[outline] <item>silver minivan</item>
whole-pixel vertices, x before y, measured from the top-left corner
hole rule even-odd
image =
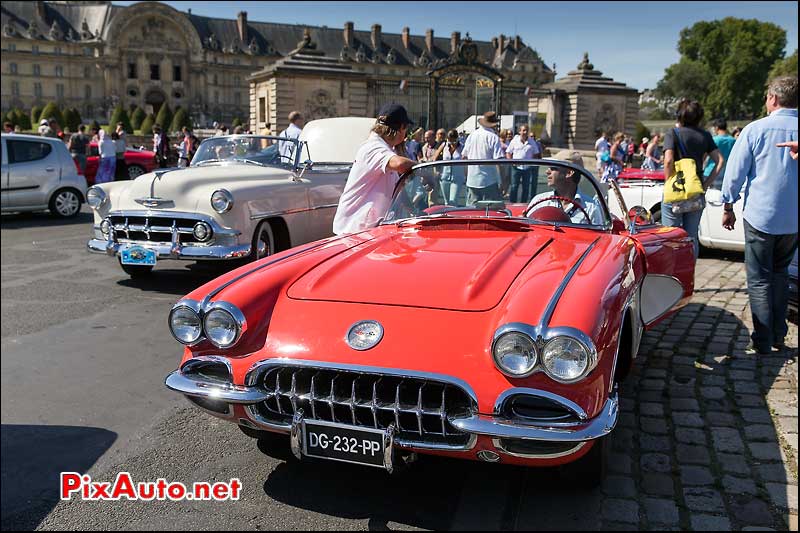
[[[37,211],[49,209],[53,214],[62,217],[73,217],[79,213],[87,191],[87,183],[85,177],[79,173],[77,167],[64,142],[59,139],[21,134],[2,134],[0,138],[2,145],[2,212]]]

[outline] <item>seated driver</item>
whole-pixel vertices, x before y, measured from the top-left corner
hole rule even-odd
[[[587,196],[578,191],[578,186],[582,174],[569,169],[557,167],[550,167],[546,170],[547,186],[553,190],[536,195],[528,205],[527,211],[532,208],[536,209],[546,206],[552,206],[560,208],[568,215],[573,223],[586,224],[595,224],[599,225],[603,223],[602,213],[593,198]],[[568,150],[562,150],[555,155],[554,159],[565,161],[579,167],[584,168],[581,154],[577,152]],[[588,222],[580,208],[570,202],[558,199],[542,200],[556,196],[569,199],[578,204],[584,209],[590,218]]]

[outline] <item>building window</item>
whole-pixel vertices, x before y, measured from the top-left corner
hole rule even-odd
[[[137,74],[137,64],[134,62],[130,63],[128,63],[128,79],[135,79],[138,77]]]
[[[91,90],[91,86],[89,85],[85,85],[85,91],[84,89],[85,99],[90,99],[92,91]]]
[[[241,102],[241,93],[237,92],[235,92],[234,95],[234,101],[236,105],[239,105]]]
[[[84,69],[84,78],[90,78],[91,76],[91,69],[89,66],[85,66]]]
[[[235,76],[234,78],[234,82],[235,86],[239,87],[241,83],[241,79],[240,76]]]
[[[37,97],[42,97],[42,84],[38,82],[37,82],[35,83],[34,84],[34,95]]]
[[[266,122],[266,97],[260,97],[259,100],[258,112],[258,116],[257,120],[260,122]]]
[[[158,64],[150,64],[150,79],[153,80],[160,80],[160,69]]]
[[[215,74],[213,76],[213,83],[214,85],[218,85],[218,76],[219,75]]]
[[[219,93],[218,91],[214,91],[214,101],[215,103],[219,103]]]
[[[240,60],[238,59],[234,59],[233,62],[234,65],[240,65]]]
[[[55,47],[54,51],[56,55],[60,55],[62,54],[62,50],[61,47]]]
[[[61,66],[59,65],[55,67],[55,75],[58,77],[63,77],[63,66]]]
[[[32,48],[32,53],[35,54],[39,54],[39,46],[37,45],[33,45]]]
[[[9,51],[14,52],[16,51],[16,44],[14,43],[9,43],[8,48]]]
[[[11,89],[13,97],[14,96],[19,96],[20,92],[19,86],[19,82],[15,81],[13,81],[11,85]]]
[[[62,99],[64,98],[64,85],[62,84],[57,84],[56,87],[56,94],[57,98]]]
[[[180,65],[176,65],[174,66],[173,67],[173,81],[182,81],[182,72],[181,67]]]
[[[33,67],[33,75],[36,76],[40,76],[41,74],[41,70],[40,65],[36,64],[34,64]]]
[[[92,56],[92,48],[90,47],[84,47],[83,49],[85,57],[86,56]]]
[[[17,69],[17,64],[15,63],[10,63],[10,67],[9,65],[11,75],[12,74],[17,74],[18,70]]]

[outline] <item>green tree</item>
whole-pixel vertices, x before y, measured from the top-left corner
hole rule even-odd
[[[109,127],[112,131],[116,129],[116,124],[122,122],[125,132],[133,134],[133,129],[128,114],[121,104],[115,107],[110,118]]]
[[[173,113],[168,104],[164,103],[161,107],[155,119],[156,123],[161,125],[161,126],[166,132],[172,123]]]
[[[769,72],[768,80],[781,76],[789,76],[798,77],[798,51],[796,48],[793,54],[783,59],[776,61]]]
[[[39,126],[40,118],[42,111],[42,107],[34,105],[31,110],[30,119],[31,123],[34,128]]]
[[[64,120],[63,115],[57,104],[54,102],[50,102],[45,106],[40,115],[39,120],[54,118],[63,129],[64,126]]]
[[[82,123],[82,118],[79,111],[76,107],[71,108],[71,109],[75,127],[73,131],[77,131],[77,127]]]
[[[777,25],[753,19],[740,19],[728,17],[721,20],[699,22],[688,28],[681,29],[678,47],[681,56],[679,62],[667,68],[664,77],[657,86],[657,93],[660,97],[697,99],[705,106],[707,116],[721,116],[731,119],[754,118],[762,112],[764,88],[770,69],[777,60],[783,57],[783,50],[786,44],[786,32]]]
[[[31,130],[32,126],[29,115],[26,113],[18,109],[14,109],[15,119],[16,117],[15,125],[17,125],[24,131]]]
[[[240,118],[236,117],[237,118],[234,118],[231,124],[231,128],[234,128],[242,125],[242,122]]]
[[[137,130],[141,128],[141,125],[146,116],[146,114],[143,109],[138,107],[132,112],[130,121],[133,129]]]
[[[186,110],[182,108],[178,108],[174,116],[170,127],[170,131],[177,132],[181,130],[183,126],[191,128],[192,124],[191,120]]]
[[[635,129],[634,138],[637,144],[641,144],[643,137],[651,137],[651,132],[641,121],[637,121],[635,125]]]
[[[155,122],[155,118],[152,114],[148,114],[141,123],[140,128],[142,135],[148,135],[152,134],[152,129]]]
[[[63,116],[64,122],[61,126],[65,129],[69,128],[70,132],[76,132],[72,125],[74,122],[74,117],[70,108],[64,109],[62,114]]]

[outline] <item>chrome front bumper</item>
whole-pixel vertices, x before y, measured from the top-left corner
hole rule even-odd
[[[87,242],[87,248],[89,252],[114,256],[118,256],[123,248],[137,245],[155,251],[158,259],[199,260],[228,260],[246,257],[252,252],[249,244],[232,246],[215,245],[203,246],[189,246],[176,243],[155,243],[147,241],[134,241],[121,243],[112,241],[93,238]]]
[[[448,417],[449,423],[460,431],[474,436],[481,435],[495,439],[514,439],[578,444],[600,438],[609,434],[616,425],[619,413],[618,397],[616,391],[609,396],[600,414],[594,418],[578,423],[567,424],[545,423],[539,424],[483,415],[474,415],[466,417]],[[270,394],[260,388],[236,385],[227,382],[210,380],[196,375],[187,375],[177,370],[166,376],[165,385],[170,389],[192,397],[197,397],[236,404],[252,405],[266,400]],[[291,431],[291,425],[281,427],[271,424],[269,429]]]

